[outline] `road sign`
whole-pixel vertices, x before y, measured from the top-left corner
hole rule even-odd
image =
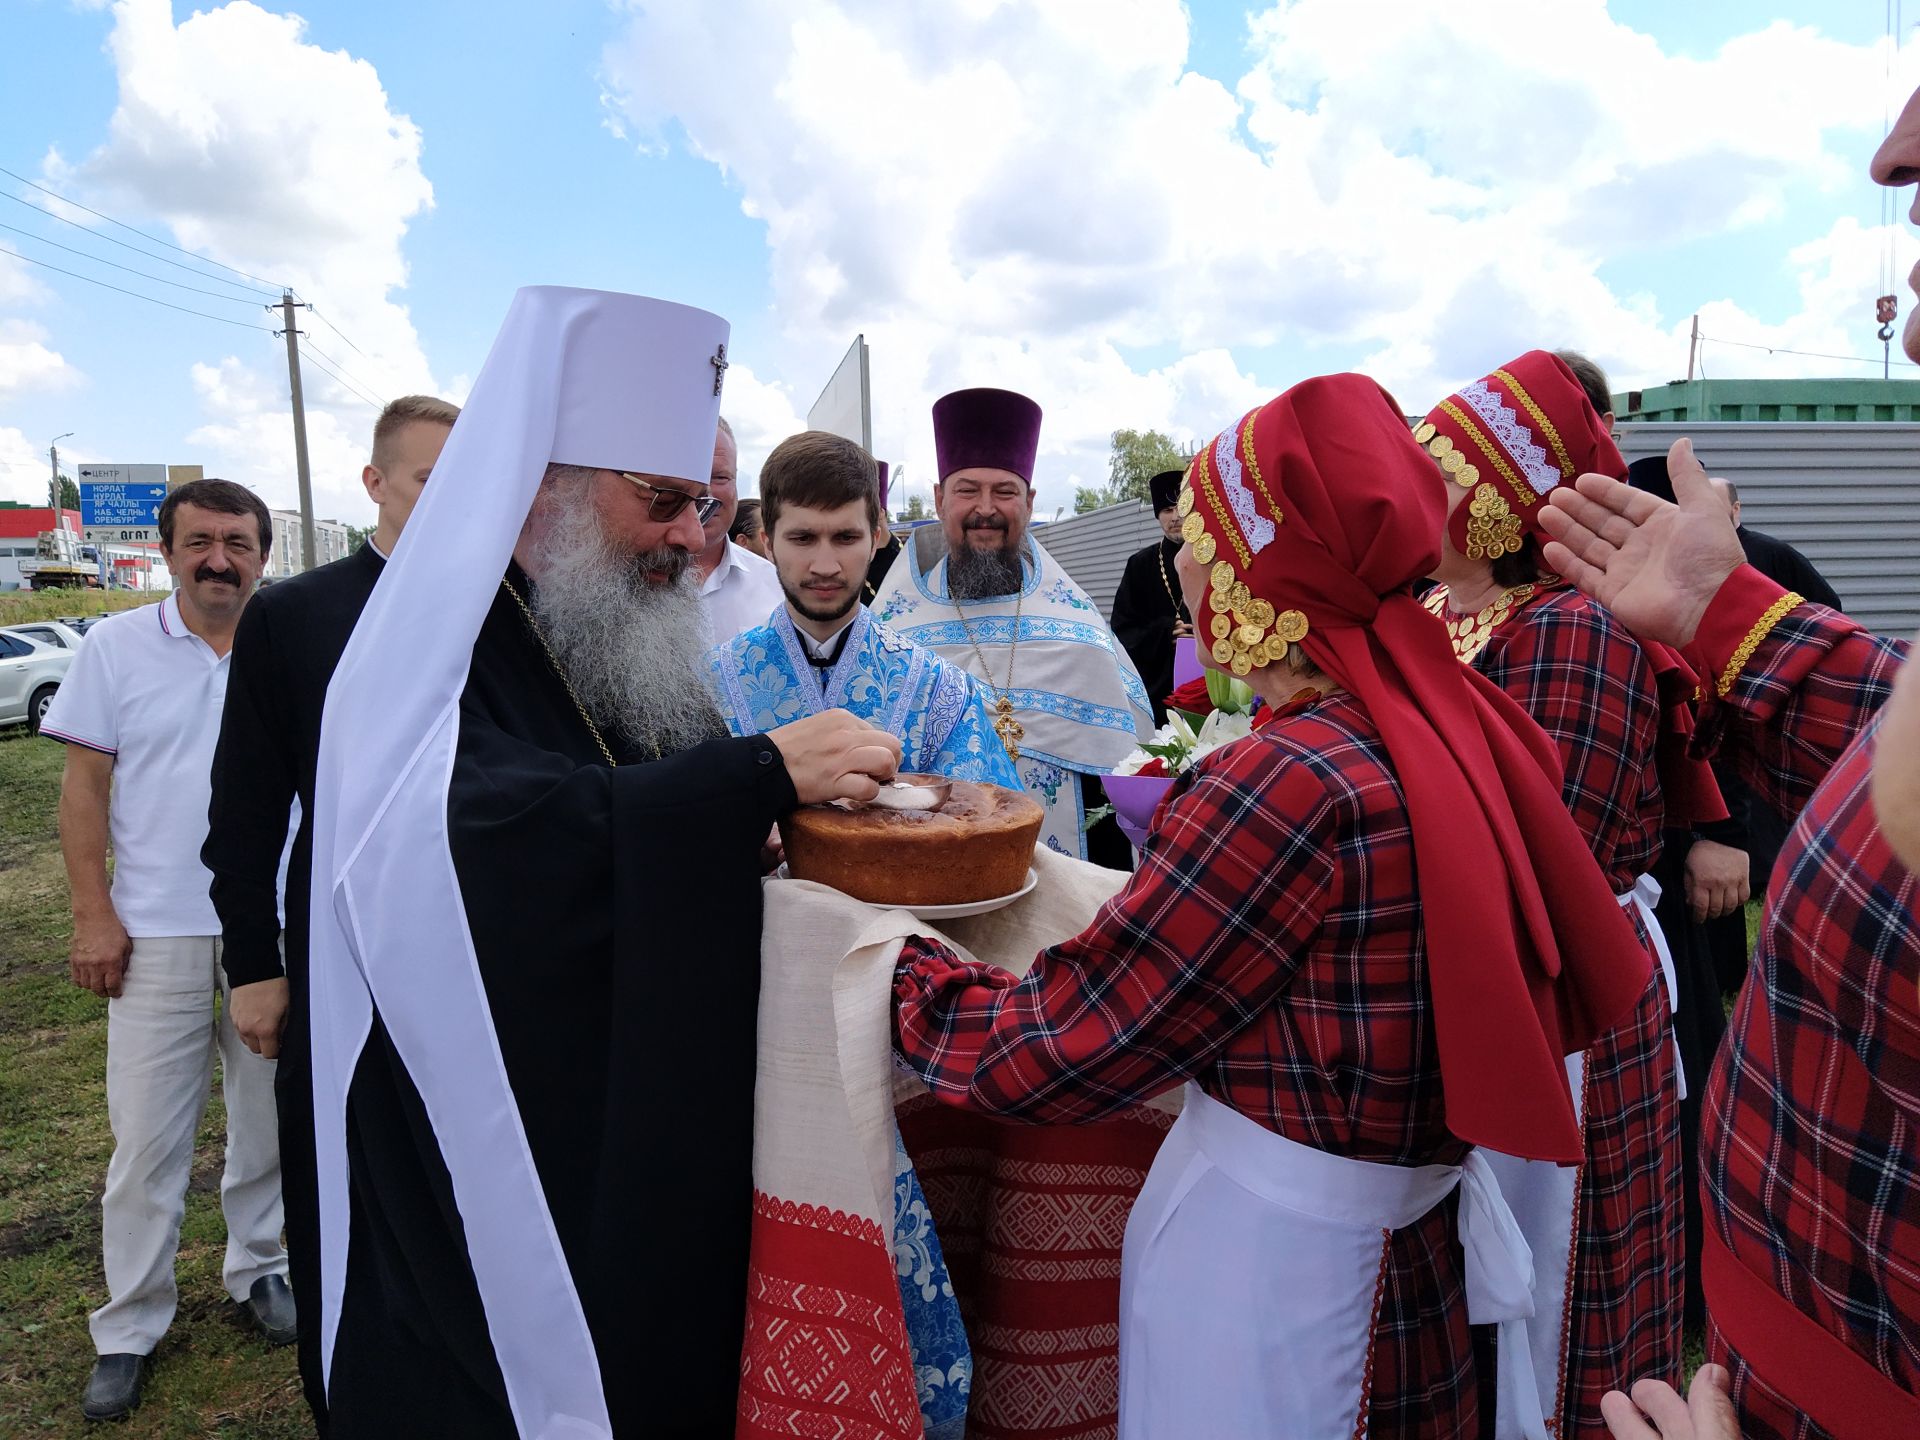
[[[81,517],[86,539],[111,543],[158,542],[158,511],[168,492],[168,467],[163,464],[138,464],[134,465],[83,465],[78,467]]]

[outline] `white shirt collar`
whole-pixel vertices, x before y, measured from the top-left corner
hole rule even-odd
[[[170,637],[178,639],[185,638],[195,638],[185,623],[180,610],[177,590],[169,593],[160,601],[158,619],[161,630]]]
[[[730,572],[745,568],[739,558],[742,550],[729,538],[723,542],[722,552],[718,562],[702,583],[702,594],[710,594],[721,586]]]
[[[846,629],[853,624],[858,614],[857,606],[836,629],[823,641],[816,641],[806,630],[795,624],[794,631],[808,655],[816,660],[823,660],[831,655]]]

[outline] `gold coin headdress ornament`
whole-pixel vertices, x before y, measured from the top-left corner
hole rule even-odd
[[[1270,601],[1253,593],[1249,583],[1256,557],[1275,541],[1286,517],[1267,486],[1253,449],[1255,410],[1196,454],[1188,469],[1177,503],[1182,539],[1209,576],[1208,614],[1197,618],[1198,643],[1207,648],[1214,661],[1239,678],[1282,658],[1310,632],[1306,615],[1298,609],[1277,610]]]
[[[1441,401],[1412,432],[1448,479],[1470,492],[1470,499],[1453,512],[1448,531],[1455,548],[1470,559],[1495,560],[1520,550],[1526,536],[1538,532],[1541,501],[1558,486],[1570,483],[1581,473],[1604,473],[1624,480],[1627,466],[1571,367],[1557,355],[1535,349]]]

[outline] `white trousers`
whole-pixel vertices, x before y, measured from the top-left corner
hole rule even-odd
[[[259,1277],[285,1273],[277,1121],[273,1090],[275,1064],[246,1049],[228,1015],[217,936],[134,938],[121,995],[108,1003],[107,1099],[115,1143],[102,1204],[104,1269],[110,1300],[90,1317],[97,1353],[149,1354],[170,1325],[178,1302],[174,1268],[198,1128],[210,1090],[215,1051],[220,1057],[228,1125],[221,1202],[228,1233],[223,1276],[229,1295],[243,1302]]]

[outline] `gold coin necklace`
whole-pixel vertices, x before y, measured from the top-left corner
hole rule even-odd
[[[530,632],[558,677],[595,744],[610,768],[617,768],[617,763],[598,726],[580,699],[570,679],[546,640],[526,601],[504,576],[500,586],[513,598],[521,613]],[[657,759],[660,751],[649,735],[648,745]]]
[[[1506,589],[1476,613],[1456,615],[1449,607],[1450,594],[1445,587],[1437,587],[1424,598],[1424,607],[1444,622],[1455,657],[1464,663],[1471,664],[1514,610],[1529,601],[1542,587],[1530,582]]]
[[[993,727],[1012,760],[1020,759],[1019,743],[1024,737],[1024,728],[1015,716],[1013,703],[1009,694],[1012,688],[1020,634],[1019,623],[1024,594],[1024,576],[1021,591],[1017,593],[1005,686],[995,687],[984,654],[958,601],[952,601],[965,633],[981,666],[981,677],[995,697]]]

